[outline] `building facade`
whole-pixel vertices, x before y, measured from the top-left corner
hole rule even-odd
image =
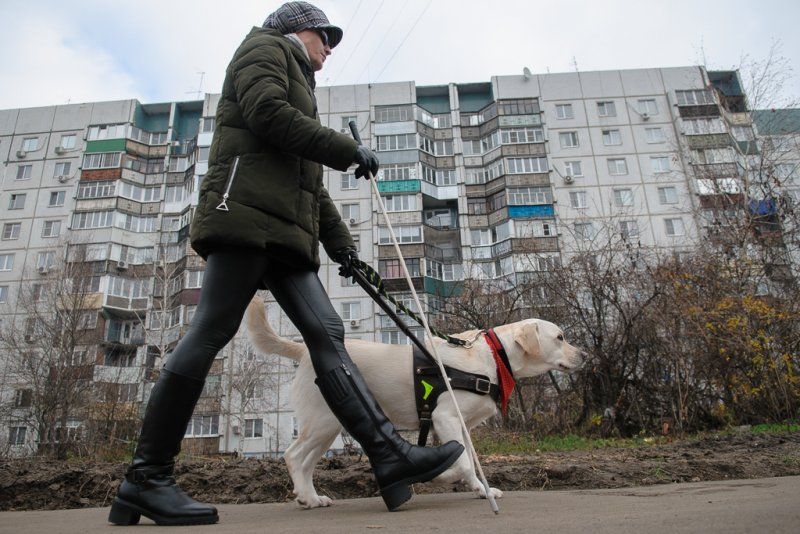
[[[719,196],[742,193],[741,159],[748,156],[755,134],[736,72],[708,72],[700,67],[673,68],[492,77],[490,82],[421,87],[409,82],[317,88],[321,123],[349,135],[348,123],[355,121],[364,141],[377,151],[382,164],[376,181],[417,291],[429,307],[453,293],[464,278],[514,282],[519,275],[556,269],[570,252],[593,247],[599,234],[608,231],[646,246],[679,252],[692,246]],[[75,312],[83,317],[70,365],[82,367],[87,382],[111,385],[111,398],[140,414],[156,371],[192,319],[203,277],[203,263],[188,245],[188,229],[207,162],[219,94],[207,94],[202,101],[145,104],[128,100],[0,111],[0,159],[3,165],[0,192],[0,318],[4,331],[20,330],[34,353],[43,342],[24,304],[68,264],[89,267],[88,299]],[[297,430],[289,403],[292,362],[255,355],[241,334],[216,359],[183,448],[202,453],[235,452],[246,455],[276,455],[285,450]],[[327,168],[323,179],[358,245],[360,257],[379,271],[389,290],[408,303],[403,271],[368,182]],[[10,362],[14,357],[9,349],[3,356],[3,442],[11,453],[24,454],[49,440],[80,439],[94,412],[77,414],[55,425],[63,430],[44,436],[25,419],[36,396]],[[402,344],[406,338],[359,287],[339,277],[336,266],[325,260],[319,274],[343,320],[347,337]],[[298,332],[267,296],[270,321],[281,335],[299,340]]]

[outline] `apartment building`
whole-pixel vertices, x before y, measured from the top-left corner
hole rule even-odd
[[[650,247],[679,251],[690,248],[704,225],[704,213],[713,218],[716,197],[743,190],[737,161],[753,150],[754,133],[736,72],[708,72],[700,67],[674,68],[491,77],[489,82],[421,87],[412,82],[320,87],[316,91],[321,123],[349,135],[348,123],[355,121],[363,139],[377,151],[382,163],[376,182],[416,289],[428,307],[456,292],[464,278],[496,280],[511,284],[526,273],[556,269],[571,252],[597,246],[604,232]],[[0,317],[5,327],[25,325],[19,292],[41,282],[62,264],[89,264],[94,307],[80,310],[87,335],[76,362],[95,383],[114,383],[116,399],[141,410],[156,370],[190,323],[202,284],[203,263],[188,247],[188,228],[207,161],[219,94],[207,94],[202,101],[144,104],[131,100],[0,111],[0,153],[3,167],[0,194]],[[204,453],[279,454],[289,445],[296,427],[288,397],[293,365],[277,358],[263,360],[240,335],[218,356],[187,434],[185,449]],[[368,182],[327,168],[323,179],[358,245],[360,257],[379,270],[388,290],[408,303],[409,297],[401,266]],[[319,274],[345,324],[347,336],[387,343],[407,343],[407,339],[358,286],[338,276],[338,267],[325,260]],[[44,440],[25,424],[27,386],[5,365],[3,401],[12,405],[0,437],[14,453],[25,453]],[[299,339],[299,333],[268,298],[270,321],[283,336]],[[77,416],[68,423],[76,437],[89,422]],[[32,351],[39,341],[31,329]]]

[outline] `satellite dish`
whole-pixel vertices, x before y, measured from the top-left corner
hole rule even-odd
[[[523,70],[523,76],[525,80],[529,80],[532,75],[531,71],[528,67],[524,67]]]

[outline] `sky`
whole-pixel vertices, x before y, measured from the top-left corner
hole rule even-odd
[[[318,0],[314,3],[325,11],[332,23],[344,28],[344,38],[317,76],[318,86],[414,80],[419,85],[489,81],[491,76],[521,74],[525,67],[536,73],[684,66],[704,64],[713,69],[737,68],[745,54],[756,60],[765,59],[776,42],[791,76],[779,94],[784,101],[800,101],[800,3],[796,0],[669,0],[538,1],[530,0]],[[0,0],[0,20],[4,21],[0,39],[0,109],[135,98],[144,103],[193,100],[204,92],[219,92],[229,58],[251,27],[259,25],[283,1],[219,0],[73,0],[69,2],[46,0]]]

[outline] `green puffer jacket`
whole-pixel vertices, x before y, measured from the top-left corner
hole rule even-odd
[[[209,156],[209,168],[200,188],[198,206],[191,225],[190,236],[192,246],[204,259],[219,245],[262,249],[297,267],[318,270],[320,263],[318,245],[320,240],[329,255],[342,248],[355,244],[322,182],[322,164],[344,172],[353,161],[358,146],[352,138],[320,125],[313,90],[315,86],[313,71],[302,50],[276,31],[254,27],[239,47],[227,69],[216,117],[216,125]]]

